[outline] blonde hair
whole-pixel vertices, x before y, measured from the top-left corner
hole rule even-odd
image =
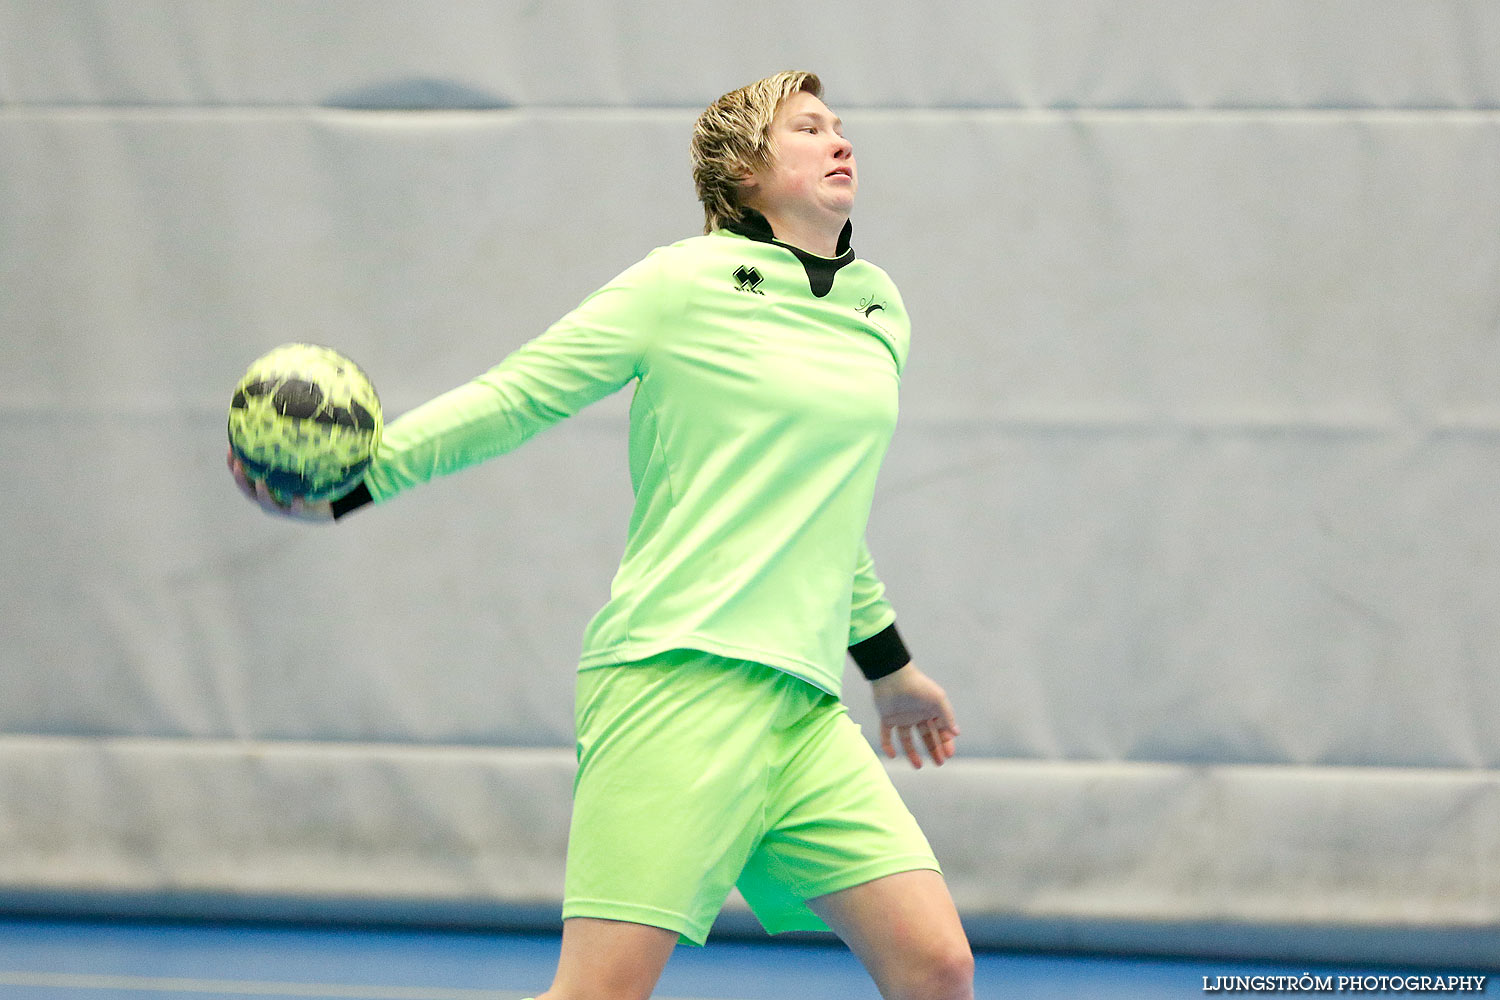
[[[795,93],[806,92],[821,99],[823,90],[820,79],[811,72],[791,71],[779,73],[725,94],[709,105],[696,121],[691,147],[694,184],[705,213],[705,234],[740,219],[745,209],[741,201],[741,180],[769,166],[775,153],[771,132],[774,117],[783,102]]]

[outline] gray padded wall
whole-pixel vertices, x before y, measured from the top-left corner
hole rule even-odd
[[[221,465],[227,393],[250,358],[290,338],[336,343],[370,369],[392,415],[486,368],[648,249],[698,230],[684,150],[695,112],[722,91],[784,67],[819,70],[855,144],[863,175],[855,247],[894,274],[916,321],[900,429],[880,484],[870,540],[918,659],[954,693],[964,730],[960,759],[939,771],[892,770],[933,839],[975,939],[983,943],[1491,963],[1500,953],[1500,516],[1500,9],[1483,2],[1001,3],[921,9],[907,5],[493,3],[0,0],[0,475],[9,516],[0,544],[0,909],[555,922],[571,779],[571,677],[582,625],[605,597],[629,510],[622,399],[609,400],[503,459],[323,530],[271,522],[240,501]],[[868,694],[850,672],[850,707],[869,723]]]

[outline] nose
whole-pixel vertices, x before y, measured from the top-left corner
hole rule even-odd
[[[834,154],[835,158],[846,158],[852,156],[852,143],[846,138],[840,135],[835,134]]]

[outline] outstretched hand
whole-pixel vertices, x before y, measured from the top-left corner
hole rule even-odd
[[[873,695],[880,718],[881,748],[889,758],[896,758],[896,741],[914,768],[922,768],[922,746],[933,763],[940,766],[955,755],[955,743],[959,730],[952,707],[942,687],[910,663],[893,673],[872,682]]]
[[[307,502],[303,497],[294,497],[285,503],[274,494],[263,480],[256,480],[249,477],[243,465],[235,456],[231,448],[227,456],[228,467],[240,491],[269,514],[306,521],[318,522],[333,521],[332,505],[329,501]]]

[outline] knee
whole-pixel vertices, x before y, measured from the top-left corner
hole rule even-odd
[[[966,940],[961,938],[955,941],[945,941],[925,950],[917,961],[912,962],[904,972],[897,994],[903,1000],[973,1000],[974,959]]]
[[[973,1000],[974,961],[972,952],[966,940],[960,940],[956,945],[941,956],[934,966],[935,984],[937,988],[933,995],[956,1000]]]

